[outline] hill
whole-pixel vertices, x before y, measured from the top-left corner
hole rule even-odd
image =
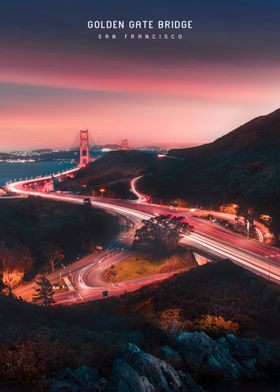
[[[252,151],[252,153],[258,153],[262,155],[266,149],[270,149],[270,153],[276,150],[280,147],[280,108],[270,114],[258,117],[248,122],[229,133],[208,144],[191,148],[183,149],[170,150],[168,155],[185,158],[191,158],[207,154],[212,155],[212,156],[217,153],[221,155],[228,155],[247,151]]]
[[[213,336],[219,336],[224,333],[234,331],[241,335],[253,336],[257,334],[261,336],[280,338],[280,318],[277,310],[280,305],[280,291],[278,286],[254,275],[229,261],[225,260],[215,263],[211,263],[199,268],[194,268],[186,272],[175,275],[171,278],[158,284],[147,286],[132,294],[126,295],[119,298],[112,299],[102,306],[109,314],[124,314],[131,319],[131,324],[137,325],[137,323],[155,325],[165,332],[177,325],[178,329],[201,329]],[[83,307],[89,311],[99,308],[100,302],[88,304]],[[206,316],[211,316],[208,321]],[[212,322],[207,323],[212,317]]]
[[[279,345],[275,339],[279,339],[279,313],[280,297],[279,288],[229,262],[225,261],[191,270],[164,282],[150,286],[124,296],[71,307],[43,308],[30,304],[0,296],[0,313],[1,317],[0,336],[0,389],[6,385],[6,390],[13,390],[12,386],[26,385],[26,389],[19,388],[14,390],[46,390],[41,388],[46,381],[60,377],[67,378],[67,382],[75,383],[76,378],[71,369],[76,369],[82,376],[86,370],[83,366],[98,368],[100,376],[110,381],[108,386],[113,383],[118,373],[115,368],[115,359],[121,357],[129,342],[154,356],[153,366],[159,361],[158,357],[167,362],[159,362],[166,372],[171,364],[183,378],[188,375],[190,369],[173,350],[181,352],[183,345],[178,339],[182,331],[204,331],[214,340],[210,340],[204,334],[187,335],[196,339],[188,351],[195,350],[198,354],[204,341],[213,345],[220,342],[211,355],[218,355],[217,360],[223,358],[220,344],[225,341],[217,339],[232,332],[240,338],[238,339],[231,335],[227,338],[241,346],[235,347],[235,358],[243,368],[244,356],[252,364],[245,372],[251,382],[279,382]],[[206,390],[214,390],[223,380],[223,372],[213,372],[208,366],[207,374],[212,380],[208,389],[208,380],[194,369],[191,371],[197,382],[207,386]],[[152,372],[145,370],[152,358],[140,354],[144,361],[142,370],[152,383]],[[55,381],[61,388],[51,390],[75,390],[82,391],[87,389],[62,388],[61,382]],[[217,390],[226,390],[234,382],[226,379],[227,385]],[[135,389],[131,387],[124,390],[142,392],[146,389]],[[133,358],[129,356],[127,365],[134,366]],[[105,388],[106,392],[123,390]],[[190,391],[201,391],[201,389],[190,389]],[[172,389],[158,389],[171,391]],[[86,373],[83,378],[87,380]],[[186,389],[174,389],[180,391]]]
[[[49,271],[51,267],[50,261],[56,253],[56,263],[63,261],[64,265],[74,260],[79,256],[92,252],[93,245],[99,244],[103,245],[110,241],[118,232],[119,226],[117,218],[107,214],[101,210],[76,205],[37,198],[25,198],[23,199],[0,200],[0,271],[6,279],[12,279],[13,286],[19,283],[22,278],[28,280],[39,272]]]
[[[60,184],[59,188],[64,190],[81,191],[86,194],[92,194],[93,190],[99,196],[99,189],[103,188],[107,189],[105,195],[110,197],[125,198],[129,198],[133,197],[129,190],[129,183],[132,178],[142,175],[146,173],[150,173],[154,171],[157,165],[157,160],[154,155],[137,151],[112,151],[102,157],[91,163],[86,167],[77,172],[72,179],[67,178],[64,182]]]
[[[256,214],[265,213],[272,215],[275,230],[280,233],[280,212],[277,206],[280,195],[280,157],[279,153],[280,141],[280,108],[272,113],[252,120],[224,136],[211,143],[197,147],[170,151],[169,155],[179,159],[174,169],[174,164],[163,167],[157,172],[145,177],[140,184],[144,192],[158,197],[164,197],[168,200],[178,197],[183,198],[195,204],[216,207],[221,204],[232,202],[239,204],[245,209],[252,206],[256,209]]]

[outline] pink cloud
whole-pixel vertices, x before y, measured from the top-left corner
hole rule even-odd
[[[280,72],[277,67],[267,67],[265,72],[271,76],[264,78],[264,68],[250,68],[250,73],[247,72],[246,67],[199,63],[163,65],[136,61],[132,59],[114,59],[106,57],[102,58],[88,55],[61,54],[14,50],[0,49],[0,81],[58,88],[72,88],[110,92],[134,93],[138,94],[201,98],[226,99],[259,100],[259,91],[268,97],[275,88],[275,80],[279,80]]]
[[[20,96],[12,101],[5,102],[5,96],[0,96],[0,126],[1,148],[28,148],[50,146],[70,147],[74,139],[77,131],[81,127],[89,128],[96,139],[100,135],[102,143],[119,142],[122,137],[127,137],[131,145],[148,144],[165,144],[174,145],[210,141],[255,116],[272,110],[277,107],[280,78],[280,70],[272,65],[264,67],[254,67],[246,65],[229,65],[206,63],[187,63],[173,64],[149,63],[139,60],[66,54],[46,53],[21,50],[0,49],[0,82],[16,85],[40,87],[41,95]],[[102,99],[94,98],[86,93],[95,91],[109,93]],[[54,90],[44,96],[45,87],[50,87]],[[57,95],[58,89],[69,89],[64,91]],[[122,93],[122,97],[111,93]]]

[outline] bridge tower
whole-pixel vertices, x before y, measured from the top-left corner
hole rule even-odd
[[[128,151],[129,150],[128,141],[127,139],[123,139],[122,142],[121,150],[122,149],[124,151]]]
[[[85,167],[90,161],[89,146],[89,135],[88,130],[84,130],[80,129],[80,162],[79,166],[81,167]]]

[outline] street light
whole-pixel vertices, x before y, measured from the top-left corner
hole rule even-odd
[[[99,191],[101,193],[101,197],[103,197],[103,196],[106,191],[106,189],[104,188],[100,188]]]

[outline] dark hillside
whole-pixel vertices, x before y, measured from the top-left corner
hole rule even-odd
[[[45,200],[38,198],[26,198],[10,200],[0,200],[0,272],[22,270],[25,274],[25,278],[29,278],[39,272],[50,270],[48,262],[48,253],[55,249],[62,255],[63,263],[72,262],[79,255],[90,253],[94,244],[104,244],[111,240],[119,231],[118,219],[100,210],[67,203]]]
[[[182,330],[206,331],[208,335],[216,339],[229,333],[233,333],[242,339],[247,336],[255,350],[260,351],[263,344],[270,351],[264,351],[259,360],[265,370],[261,377],[267,379],[266,374],[274,373],[279,375],[279,346],[277,341],[268,341],[264,338],[279,338],[280,324],[279,314],[280,300],[279,288],[226,261],[198,268],[176,276],[169,280],[120,297],[71,307],[44,308],[0,296],[0,315],[1,319],[0,334],[0,389],[4,385],[8,385],[7,390],[13,386],[26,386],[28,391],[46,390],[42,387],[42,382],[55,377],[64,367],[78,368],[84,365],[99,369],[100,375],[108,380],[111,374],[113,361],[120,357],[129,343],[135,344],[147,352],[159,357],[163,356],[161,348],[166,345],[176,348],[176,338]],[[176,366],[173,357],[164,359],[179,370],[183,366],[180,361]],[[253,373],[252,379],[257,381],[258,377]],[[220,377],[214,381],[219,383]]]
[[[99,196],[99,188],[105,188],[106,190],[105,196],[120,198],[129,198],[133,197],[129,190],[129,183],[132,178],[148,173],[154,172],[158,164],[156,156],[151,154],[146,153],[139,151],[112,151],[88,165],[87,167],[82,169],[74,175],[74,178],[68,178],[61,184],[59,188],[65,190],[80,191],[86,194],[92,194],[93,190]]]
[[[179,161],[176,170],[172,167],[165,167],[156,173],[152,174],[141,181],[142,189],[147,193],[159,197],[164,197],[168,200],[178,197],[183,198],[195,204],[201,204],[214,207],[223,203],[236,202],[246,209],[249,205],[255,208],[256,214],[263,213],[271,214],[273,218],[274,230],[280,233],[280,214],[278,206],[278,202],[280,195],[280,157],[279,153],[280,143],[280,109],[268,115],[256,118],[235,130],[211,143],[197,147],[178,150],[170,150],[169,155],[185,159]]]
[[[125,314],[130,315],[131,320],[143,320],[164,326],[165,321],[167,326],[175,323],[174,317],[181,326],[194,329],[199,328],[203,329],[203,325],[208,332],[220,334],[233,326],[222,321],[225,320],[235,323],[236,333],[243,335],[261,335],[280,339],[280,291],[279,286],[264,280],[228,261],[222,261],[217,263],[204,266],[177,275],[159,284],[148,286],[132,294],[109,300],[103,307],[104,311],[107,307],[108,313]],[[93,303],[83,306],[89,310],[101,306]],[[213,331],[206,321],[208,316],[213,317],[212,323]],[[220,321],[214,317],[221,317]]]
[[[212,143],[192,148],[172,150],[169,151],[169,155],[185,158],[192,158],[206,154],[213,155],[217,153],[223,155],[234,154],[235,152],[239,153],[245,150],[251,150],[256,153],[257,152],[262,153],[263,150],[269,148],[273,151],[280,147],[280,108],[270,114],[265,116],[258,117],[248,122],[229,133],[219,138]]]

